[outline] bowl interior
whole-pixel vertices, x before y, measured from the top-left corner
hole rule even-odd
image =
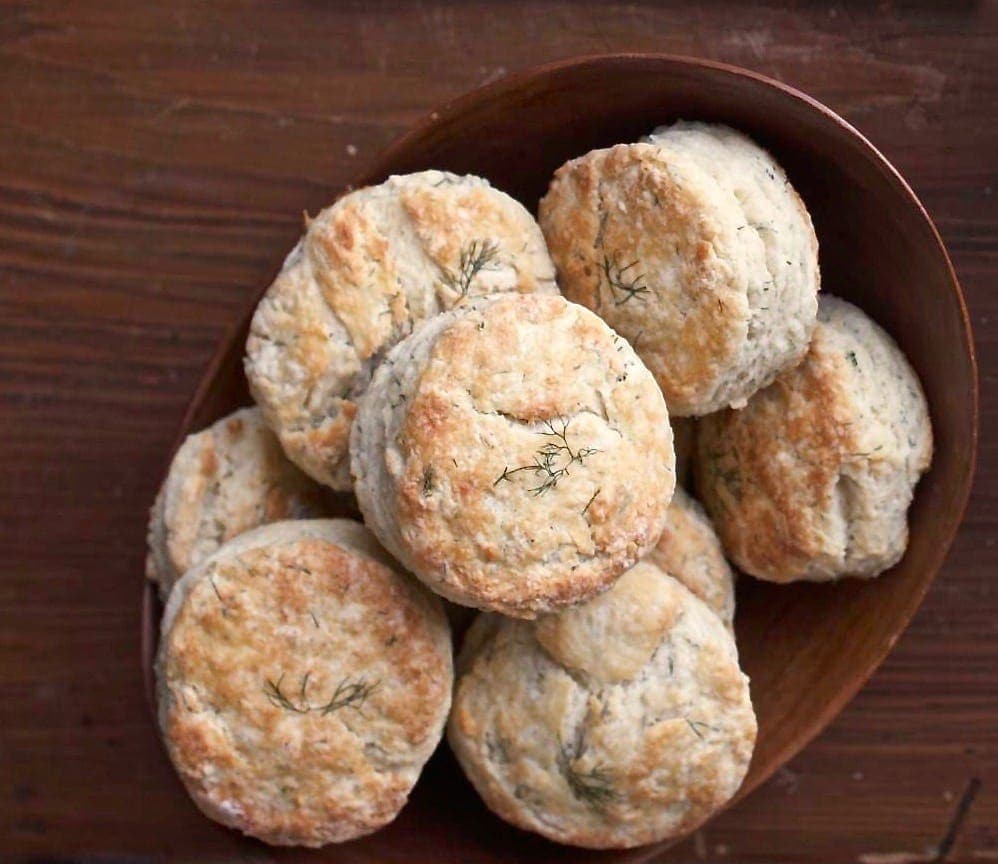
[[[801,94],[743,70],[679,58],[617,55],[556,64],[510,77],[445,105],[388,150],[359,184],[379,182],[389,174],[433,167],[480,174],[534,211],[553,171],[564,161],[594,148],[636,139],[656,126],[680,118],[725,122],[749,134],[776,155],[811,211],[819,238],[823,289],[855,301],[895,337],[921,377],[930,405],[936,445],[933,467],[920,483],[910,515],[911,539],[906,556],[893,570],[872,581],[846,580],[836,584],[776,586],[742,578],[738,587],[737,638],[759,719],[758,743],[743,796],[797,752],[829,722],[881,662],[910,619],[939,568],[962,516],[972,476],[976,442],[976,374],[969,325],[957,282],[935,230],[912,192],[866,140],[834,114]],[[487,812],[442,745],[397,822],[379,834],[327,851],[289,856],[342,861],[538,860],[573,861],[596,859],[636,862],[654,858],[656,847],[611,854],[560,848],[504,825]],[[182,435],[201,428],[249,399],[240,366],[248,316],[216,355],[185,417]],[[144,627],[147,680],[160,610],[151,592],[147,593]]]

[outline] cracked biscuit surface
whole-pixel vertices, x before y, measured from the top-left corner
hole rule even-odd
[[[596,311],[632,344],[659,381],[672,415],[698,416],[741,403],[783,369],[798,362],[806,350],[815,319],[819,281],[816,238],[807,210],[777,162],[747,137],[725,126],[682,122],[656,130],[644,143],[624,144],[588,153],[559,167],[539,208],[539,217],[565,296]]]
[[[241,408],[206,429],[187,437],[174,457],[150,514],[146,577],[157,584],[161,598],[165,601],[175,583],[187,570],[203,561],[224,543],[247,530],[269,522],[325,515],[321,488],[286,458],[280,445],[256,408]]]
[[[555,296],[532,295],[483,299],[429,321],[390,353],[377,371],[354,424],[351,450],[356,494],[366,522],[391,553],[434,590],[455,602],[523,618],[581,601],[604,589],[658,540],[675,483],[672,437],[664,400],[654,380],[627,343],[588,310]]]
[[[610,590],[584,605],[528,623],[484,614],[472,626],[459,657],[453,709],[448,723],[448,741],[465,773],[490,808],[503,819],[561,843],[596,848],[629,847],[665,840],[693,830],[735,794],[747,770],[755,742],[756,724],[746,676],[739,670],[735,642],[716,615],[676,580],[644,560],[626,572]]]
[[[799,366],[780,375],[772,385],[755,395],[744,409],[714,414],[699,421],[696,455],[697,490],[733,563],[745,572],[770,581],[827,580],[843,576],[875,576],[901,559],[907,544],[907,512],[918,479],[931,463],[932,433],[926,400],[916,375],[891,337],[855,306],[826,294],[821,301],[817,325],[808,355]]]
[[[177,583],[164,615],[156,668],[159,724],[171,759],[190,795],[207,816],[272,844],[316,846],[363,836],[395,818],[441,736],[450,704],[453,675],[449,629],[439,599],[397,569],[364,526],[348,520],[305,520],[270,524],[237,537]]]
[[[245,366],[251,392],[290,458],[312,477],[342,492],[350,489],[348,442],[357,402],[381,357],[419,322],[475,296],[493,293],[557,293],[553,266],[537,223],[522,205],[481,178],[429,171],[392,177],[384,183],[349,193],[308,221],[305,233],[257,307],[247,342]]]

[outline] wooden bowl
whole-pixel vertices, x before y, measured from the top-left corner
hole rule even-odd
[[[611,55],[565,61],[522,72],[465,95],[436,110],[392,146],[357,185],[381,182],[390,174],[432,168],[480,174],[534,210],[554,170],[566,160],[596,147],[635,140],[656,126],[680,118],[723,122],[742,130],[775,154],[811,211],[819,239],[823,289],[854,301],[895,337],[920,376],[928,399],[935,433],[935,456],[931,470],[920,482],[910,514],[910,545],[900,564],[875,580],[781,586],[743,578],[738,587],[737,638],[760,724],[755,756],[740,795],[748,794],[820,732],[867,680],[902,633],[940,568],[964,512],[974,468],[977,433],[977,376],[970,325],[961,291],[946,252],[928,215],[904,180],[862,135],[824,106],[785,85],[741,69],[692,59],[649,55]],[[505,825],[487,812],[442,745],[396,823],[368,838],[314,853],[273,851],[274,856],[357,862],[472,860],[479,862],[522,860],[566,861],[605,860],[636,862],[652,859],[663,846],[620,852],[590,853],[554,845]],[[249,400],[240,364],[251,308],[216,353],[183,420],[177,442]],[[160,609],[149,589],[143,615],[143,655],[151,694],[151,667]]]

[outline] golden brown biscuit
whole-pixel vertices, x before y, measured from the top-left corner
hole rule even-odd
[[[628,345],[592,313],[557,296],[529,295],[485,299],[429,321],[391,352],[376,373],[354,425],[351,449],[356,496],[367,523],[392,554],[434,590],[455,602],[524,617],[579,602],[604,589],[658,540],[674,485],[672,440],[666,407],[654,380]]]
[[[609,591],[581,606],[527,623],[484,614],[472,627],[460,656],[448,740],[465,773],[490,808],[503,819],[561,843],[596,848],[630,847],[673,838],[694,829],[733,797],[747,771],[757,730],[746,677],[739,671],[734,641],[715,614],[678,582],[644,560],[625,573]]]
[[[229,540],[243,532],[269,522],[321,516],[326,512],[321,488],[285,458],[277,438],[264,423],[258,408],[243,408],[223,418],[210,427],[187,437],[177,452],[150,513],[146,577],[157,584],[161,598],[166,599],[176,581],[191,567],[196,566]]]
[[[825,294],[821,301],[818,326],[805,361],[753,397],[744,409],[713,414],[698,423],[697,488],[729,556],[740,569],[770,581],[826,580],[845,575],[873,577],[899,561],[907,545],[907,512],[918,478],[930,465],[932,436],[926,401],[915,373],[892,339],[855,306]]]
[[[654,133],[648,142],[595,150],[558,168],[538,215],[566,297],[596,311],[635,347],[662,387],[671,414],[699,416],[730,405],[737,406],[784,368],[796,364],[805,352],[814,324],[819,281],[816,238],[807,211],[773,157],[738,132],[722,126],[679,123]]]
[[[159,723],[171,759],[193,800],[207,816],[272,844],[316,846],[356,838],[382,827],[396,816],[440,738],[450,703],[452,680],[450,633],[439,600],[391,565],[390,560],[362,525],[344,519],[274,523],[237,537],[177,583],[164,615],[157,667]]]

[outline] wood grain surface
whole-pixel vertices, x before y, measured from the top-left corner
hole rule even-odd
[[[968,516],[947,565],[907,634],[873,680],[825,734],[763,787],[662,860],[859,862],[998,861],[998,448],[993,430],[998,420],[998,240],[994,188],[998,147],[998,7],[994,4],[763,4],[471,3],[171,2],[26,2],[0,4],[0,627],[0,860],[182,858],[191,845],[232,855],[186,799],[159,748],[143,698],[138,651],[138,620],[146,513],[177,423],[211,352],[251,294],[271,275],[299,232],[301,210],[315,212],[395,137],[435,104],[514,69],[574,54],[628,49],[693,54],[754,68],[808,91],[857,125],[905,175],[936,220],[965,289],[976,332],[983,395],[980,469]]]

